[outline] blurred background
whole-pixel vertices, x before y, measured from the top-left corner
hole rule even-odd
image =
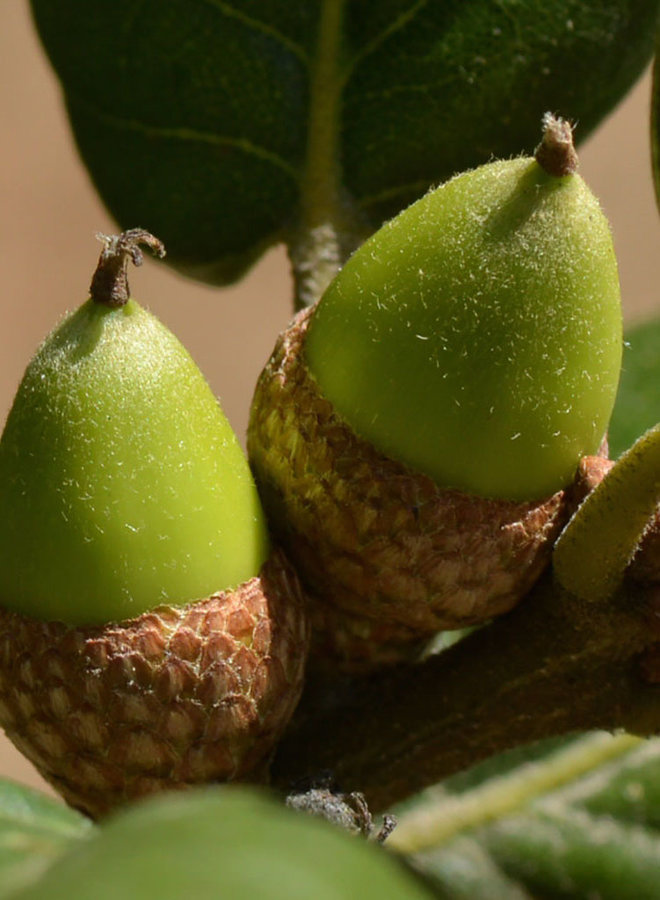
[[[100,249],[94,233],[116,230],[95,194],[73,146],[58,88],[31,25],[27,0],[4,0],[0,4],[0,121],[3,125],[0,152],[0,418],[2,424],[26,364],[41,340],[65,312],[83,303]],[[285,252],[272,250],[241,284],[221,291],[204,288],[151,261],[130,278],[134,296],[166,322],[192,354],[209,381],[239,437],[243,441],[253,385],[272,348],[276,335],[291,315],[291,284]],[[581,172],[602,203],[612,225],[619,263],[626,321],[633,322],[660,313],[660,217],[656,209],[651,176],[648,132],[650,77],[648,72],[619,108],[580,149]],[[34,768],[10,745],[0,730],[0,775],[44,788]]]

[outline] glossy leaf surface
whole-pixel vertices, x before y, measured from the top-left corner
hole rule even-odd
[[[342,213],[360,230],[370,230],[424,192],[428,185],[492,158],[532,151],[537,141],[541,114],[549,109],[579,122],[578,138],[583,139],[635,80],[650,56],[658,0],[426,0],[321,0],[293,4],[286,0],[170,0],[92,0],[31,0],[35,20],[46,49],[64,87],[67,106],[80,151],[106,204],[123,226],[148,228],[166,243],[170,261],[194,276],[221,283],[235,278],[265,248],[310,216],[310,184],[332,182],[330,193],[348,200]],[[310,122],[323,139],[309,142]],[[317,207],[311,217],[332,213]]]

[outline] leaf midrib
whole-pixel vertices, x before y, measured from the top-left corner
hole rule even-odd
[[[339,121],[342,84],[340,64],[340,51],[345,0],[322,0],[316,51],[310,74],[310,100],[307,139],[307,151],[302,182],[302,224],[308,230],[334,219],[339,201]]]
[[[627,754],[641,743],[643,739],[626,734],[615,736],[600,733],[582,738],[538,761],[521,765],[514,771],[493,779],[458,796],[442,794],[440,798],[436,795],[401,818],[397,828],[388,841],[388,847],[402,853],[416,853],[440,846],[459,834],[493,822],[516,813],[529,806],[532,801],[593,771],[606,762]]]

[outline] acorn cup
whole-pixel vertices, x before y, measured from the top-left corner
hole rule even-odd
[[[137,228],[107,239],[91,286],[91,298],[48,336],[26,369],[0,441],[0,724],[14,743],[69,803],[95,818],[138,796],[203,782],[265,779],[270,756],[299,699],[309,641],[308,615],[297,577],[280,550],[271,547],[261,507],[246,459],[208,384],[184,348],[165,326],[128,296],[127,265],[141,263],[140,242],[164,255],[161,243]]]
[[[534,157],[495,162],[458,176],[429,193],[383,227],[352,256],[314,307],[299,314],[280,338],[255,390],[248,433],[248,455],[269,521],[313,599],[313,657],[316,663],[358,670],[414,658],[434,632],[481,623],[512,608],[526,594],[548,564],[553,543],[572,511],[583,488],[577,464],[604,446],[621,366],[622,330],[618,275],[609,226],[596,200],[579,176],[570,125],[546,114],[542,141]]]

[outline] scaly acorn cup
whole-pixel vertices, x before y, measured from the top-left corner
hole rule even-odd
[[[621,361],[622,331],[618,276],[610,230],[596,199],[578,175],[570,125],[547,114],[537,157],[495,162],[460,175],[423,197],[377,232],[350,259],[315,307],[299,315],[280,339],[258,383],[252,409],[247,449],[268,517],[310,591],[315,594],[316,653],[339,656],[349,668],[395,661],[435,631],[473,625],[506,611],[521,599],[547,564],[553,542],[571,512],[578,462],[601,448],[615,398]]]
[[[309,631],[307,613],[296,577],[280,551],[271,549],[257,493],[244,455],[208,384],[184,348],[165,326],[128,296],[127,262],[141,263],[140,242],[163,254],[161,242],[137,229],[106,239],[89,300],[51,332],[29,364],[15,398],[0,444],[0,726],[70,804],[95,817],[134,797],[203,781],[263,779],[268,759],[297,702],[301,690]]]

